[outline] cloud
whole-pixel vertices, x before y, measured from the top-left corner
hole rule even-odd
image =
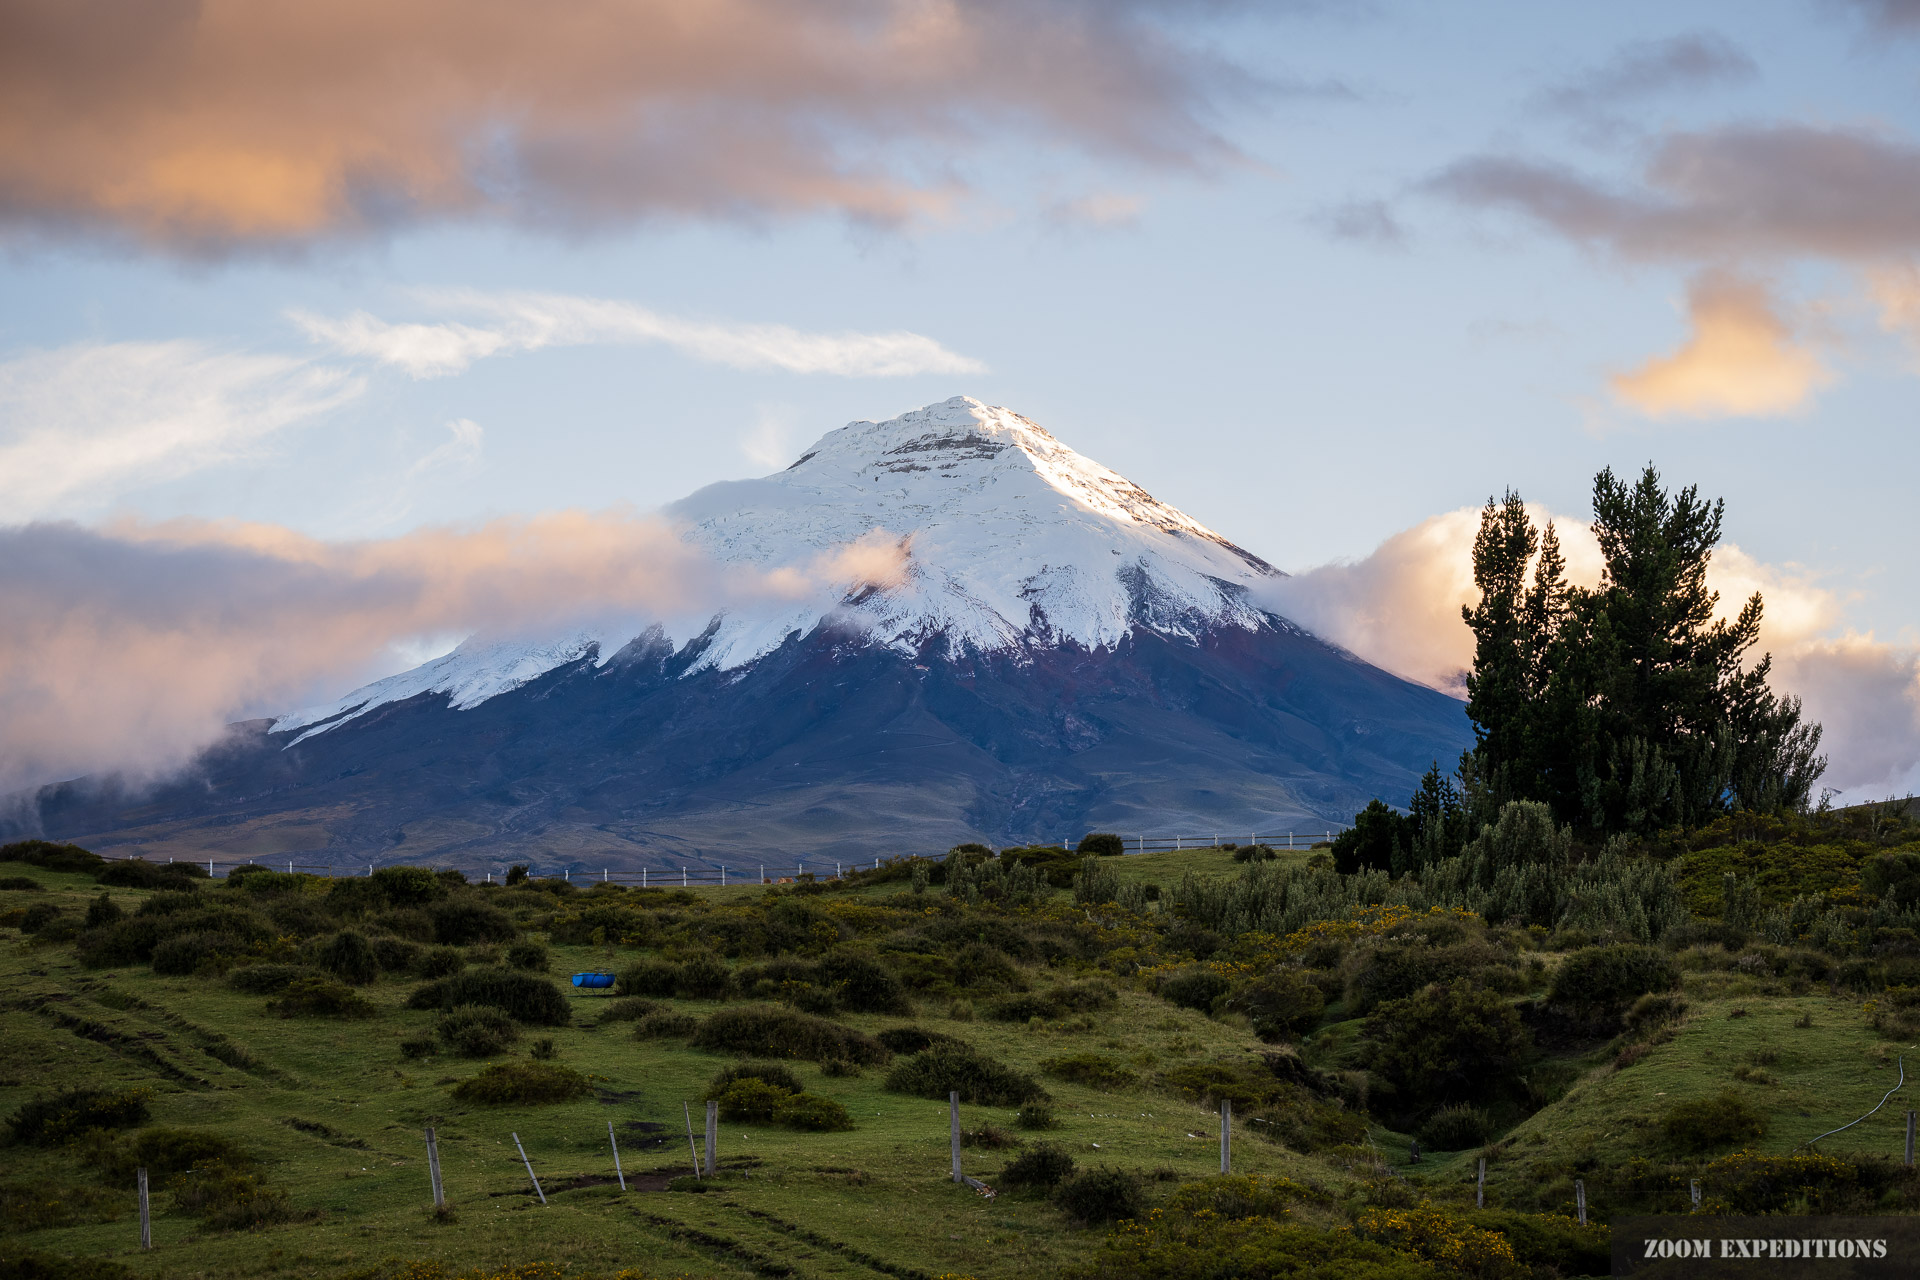
[[[1920,355],[1920,269],[1909,262],[1873,269],[1868,274],[1868,292],[1878,308],[1881,327],[1884,331],[1903,334]]]
[[[1313,220],[1334,238],[1389,248],[1403,247],[1409,239],[1407,231],[1387,202],[1380,200],[1353,200],[1322,210]]]
[[[1053,204],[1045,212],[1046,218],[1060,228],[1129,229],[1137,227],[1146,202],[1139,196],[1104,191]]]
[[[346,372],[293,358],[222,351],[187,340],[159,342],[85,343],[18,356],[0,364],[0,502],[10,519],[30,519],[50,512],[102,508],[127,489],[170,479],[251,453],[277,432],[315,419],[360,395],[365,384]]]
[[[1783,125],[1743,125],[1667,135],[1653,148],[1636,187],[1612,188],[1563,166],[1507,156],[1478,156],[1452,164],[1428,182],[1426,189],[1470,207],[1516,213],[1576,242],[1603,248],[1628,259],[1710,261],[1807,257],[1874,262],[1920,250],[1920,149],[1903,139],[1857,129]]]
[[[1694,278],[1688,288],[1688,309],[1692,332],[1673,354],[1654,358],[1636,369],[1610,378],[1612,389],[1621,400],[1641,412],[1657,418],[1778,415],[1806,406],[1814,389],[1831,381],[1831,373],[1814,353],[1800,345],[1763,283],[1711,269]]]
[[[129,7],[107,0],[0,0],[0,225],[39,236],[92,235],[191,254],[305,244],[448,220],[497,220],[566,233],[659,217],[749,219],[827,212],[884,224],[938,215],[964,194],[952,158],[1003,135],[1153,166],[1194,170],[1234,154],[1208,122],[1221,102],[1260,90],[1252,77],[1179,39],[1195,8],[1165,0],[845,0],[820,5],[771,0],[572,0],[557,8],[503,0],[161,1]]]
[[[463,528],[432,528],[385,540],[325,543],[270,524],[123,522],[98,530],[48,522],[0,532],[0,790],[104,770],[148,778],[178,768],[220,737],[235,717],[276,712],[332,696],[413,656],[423,639],[525,633],[550,636],[572,627],[631,625],[678,616],[704,619],[717,609],[765,598],[794,599],[898,582],[910,550],[898,537],[880,531],[807,561],[766,571],[716,564],[686,543],[666,521],[619,512],[560,512]]]
[[[1844,629],[1841,598],[1805,571],[1760,562],[1733,544],[1721,544],[1713,559],[1708,584],[1721,595],[1720,616],[1731,616],[1755,590],[1762,593],[1766,607],[1760,649],[1775,654],[1775,688],[1803,696],[1806,717],[1823,724],[1830,765],[1824,782],[1852,800],[1873,799],[1920,780],[1920,650]],[[1470,507],[1436,516],[1388,538],[1366,558],[1326,565],[1269,584],[1265,604],[1371,663],[1430,686],[1464,697],[1464,676],[1472,662],[1473,642],[1460,611],[1479,597],[1471,578],[1471,551],[1481,512]],[[1590,586],[1599,581],[1602,561],[1592,531],[1580,520],[1557,518],[1556,522],[1572,582]],[[1537,524],[1551,517],[1543,508],[1529,508]]]
[[[1725,37],[1713,32],[1693,32],[1661,40],[1636,41],[1623,46],[1605,63],[1569,78],[1538,96],[1543,106],[1570,114],[1589,115],[1604,113],[1626,101],[1670,92],[1698,89],[1750,80],[1758,74],[1758,68],[1746,53]]]
[[[365,357],[403,369],[417,379],[461,373],[478,359],[557,346],[596,344],[661,344],[694,359],[741,369],[862,377],[888,377],[935,373],[979,373],[987,367],[980,361],[952,352],[933,339],[910,332],[809,332],[782,325],[704,322],[670,316],[622,301],[552,294],[453,291],[422,295],[443,310],[466,313],[484,322],[389,323],[362,311],[334,319],[294,309],[288,315],[309,337],[347,355]]]
[[[464,471],[472,468],[480,461],[484,448],[484,430],[479,424],[465,418],[453,420],[446,424],[451,438],[413,462],[406,472],[406,479],[412,480],[437,471]]]
[[[1873,28],[1883,33],[1901,35],[1920,30],[1920,0],[1836,0],[1841,7],[1857,10]]]

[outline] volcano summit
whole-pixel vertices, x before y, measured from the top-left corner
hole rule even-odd
[[[938,852],[965,838],[1005,844],[1092,830],[1216,832],[1326,830],[1374,796],[1404,797],[1431,760],[1449,764],[1471,737],[1459,702],[1376,669],[1299,629],[1262,603],[1280,571],[1011,412],[958,397],[884,422],[857,422],[828,434],[776,476],[710,485],[667,510],[687,541],[721,564],[820,584],[692,620],[610,624],[535,643],[474,637],[443,657],[308,710],[248,725],[172,785],[133,796],[96,781],[43,789],[38,807],[46,834],[154,856],[324,854],[334,861],[429,861],[476,867],[533,859],[546,869],[694,862],[746,865],[785,854]]]

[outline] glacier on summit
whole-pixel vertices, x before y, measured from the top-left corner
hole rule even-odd
[[[736,604],[712,619],[663,620],[586,629],[538,643],[473,636],[447,655],[274,722],[274,733],[300,731],[296,743],[391,703],[430,693],[446,694],[453,710],[466,710],[584,657],[603,665],[643,633],[693,653],[684,674],[739,669],[827,623],[846,636],[910,655],[943,641],[949,653],[1012,653],[1071,644],[1090,651],[1114,647],[1136,626],[1189,639],[1207,628],[1272,625],[1248,598],[1251,589],[1282,575],[1269,564],[1061,442],[1035,423],[1007,409],[956,396],[883,422],[857,421],[825,435],[788,468],[771,476],[709,485],[666,509],[686,539],[723,565],[798,571],[850,546],[892,549],[889,572],[822,580],[798,597],[775,595]]]

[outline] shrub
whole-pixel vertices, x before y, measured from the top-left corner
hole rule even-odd
[[[103,868],[105,860],[87,850],[71,844],[57,844],[36,838],[0,846],[0,862],[14,861],[41,867],[50,871],[96,874]]]
[[[504,1052],[520,1038],[519,1026],[506,1013],[497,1008],[480,1005],[462,1005],[442,1014],[435,1024],[435,1034],[451,1051],[465,1057],[480,1058]]]
[[[447,977],[463,972],[467,965],[467,960],[463,952],[453,946],[436,946],[420,951],[414,964],[409,967],[421,977],[431,979]]]
[[[1139,1178],[1134,1174],[1110,1167],[1078,1172],[1057,1184],[1050,1199],[1071,1218],[1088,1225],[1105,1224],[1142,1217],[1146,1208],[1145,1195]]]
[[[845,1059],[826,1059],[819,1064],[823,1076],[838,1078],[857,1078],[863,1074],[862,1068],[857,1064]]]
[[[1160,985],[1160,995],[1177,1005],[1208,1013],[1216,1000],[1230,989],[1231,983],[1226,977],[1204,968],[1190,968],[1167,978]]]
[[[1117,901],[1122,893],[1117,870],[1099,862],[1095,857],[1083,858],[1081,866],[1072,883],[1075,903],[1085,905],[1102,905]]]
[[[157,943],[152,950],[151,963],[155,974],[175,976],[192,974],[205,970],[222,970],[253,951],[249,939],[227,932],[196,932],[173,936]]]
[[[1700,1153],[1762,1137],[1768,1128],[1766,1115],[1733,1090],[1724,1090],[1717,1094],[1676,1104],[1669,1109],[1661,1125],[1668,1138],[1686,1151]]]
[[[1020,1140],[1010,1132],[990,1123],[986,1123],[975,1129],[963,1129],[961,1135],[962,1146],[996,1150],[1012,1148],[1020,1145]]]
[[[124,913],[107,892],[103,891],[89,903],[84,925],[88,928],[95,928],[114,923],[123,918]]]
[[[246,1152],[224,1136],[207,1131],[156,1126],[142,1130],[129,1141],[98,1147],[88,1156],[109,1182],[124,1187],[132,1187],[138,1167],[147,1167],[152,1175],[172,1173],[215,1162],[234,1168],[244,1167],[252,1162]]]
[[[904,1055],[918,1053],[936,1045],[964,1045],[964,1042],[952,1036],[914,1026],[888,1028],[878,1033],[876,1038],[892,1053]]]
[[[190,888],[196,877],[205,878],[204,869],[187,863],[157,864],[138,859],[108,861],[95,876],[96,882],[108,886],[153,890]]]
[[[565,1102],[592,1092],[586,1077],[571,1068],[536,1062],[511,1062],[491,1065],[478,1075],[456,1085],[451,1092],[457,1101],[487,1105],[528,1105]]]
[[[1678,1020],[1685,1012],[1688,1006],[1684,998],[1673,992],[1649,993],[1639,997],[1622,1017],[1628,1028],[1638,1031]]]
[[[1308,1188],[1287,1178],[1258,1175],[1223,1175],[1200,1182],[1184,1184],[1168,1199],[1166,1207],[1169,1212],[1191,1215],[1210,1213],[1224,1219],[1234,1220],[1257,1216],[1277,1219],[1286,1215],[1296,1200],[1322,1198]]]
[[[1324,1015],[1325,997],[1318,984],[1299,969],[1277,968],[1252,982],[1233,997],[1231,1005],[1247,1014],[1258,1038],[1271,1043],[1286,1039],[1289,1034],[1307,1031],[1318,1025]]]
[[[374,1006],[351,987],[334,979],[315,976],[296,979],[283,988],[280,1000],[269,1003],[268,1008],[284,1017],[308,1016],[315,1017],[355,1018],[371,1016],[375,1011]]]
[[[549,951],[545,944],[533,939],[521,939],[508,948],[506,955],[506,964],[513,969],[538,973],[546,973],[550,965]]]
[[[502,910],[471,896],[463,896],[436,905],[430,912],[434,941],[446,945],[462,946],[477,943],[511,941],[519,933],[511,918]]]
[[[131,1274],[125,1266],[111,1259],[96,1256],[53,1254],[24,1249],[13,1249],[0,1258],[0,1280],[129,1280]]]
[[[706,1100],[717,1100],[731,1085],[743,1080],[758,1080],[784,1093],[798,1093],[803,1091],[803,1084],[788,1068],[777,1063],[741,1062],[728,1065],[714,1076],[703,1096]]]
[[[1051,1106],[1041,1102],[1029,1102],[1019,1108],[1015,1116],[1015,1123],[1018,1128],[1031,1131],[1052,1129],[1058,1127],[1058,1121]]]
[[[420,986],[409,997],[409,1007],[417,1009],[452,1008],[462,1005],[484,1005],[500,1009],[521,1023],[531,1025],[564,1026],[570,1021],[571,1013],[565,996],[551,980],[503,968],[486,968],[463,973]]]
[[[638,1040],[694,1037],[699,1027],[699,1021],[691,1015],[669,1009],[663,1009],[640,1019],[635,1028],[634,1038]]]
[[[398,937],[382,936],[371,940],[370,944],[378,969],[389,973],[420,972],[424,950],[415,942]],[[436,973],[423,976],[445,976]],[[276,911],[276,922],[280,918]],[[459,952],[452,952],[456,957]]]
[[[1125,851],[1124,839],[1119,835],[1112,833],[1093,833],[1085,836],[1077,843],[1075,853],[1102,857],[1123,855]]]
[[[386,901],[396,906],[409,906],[427,903],[443,895],[444,889],[435,873],[427,868],[408,866],[391,866],[378,869],[369,879],[371,884]]]
[[[911,1012],[906,990],[896,977],[866,956],[837,949],[829,952],[821,967],[826,979],[833,984],[835,998],[842,1007],[855,1012],[879,1014],[905,1014]]]
[[[1492,1134],[1492,1122],[1485,1110],[1466,1104],[1455,1104],[1440,1108],[1431,1115],[1421,1127],[1418,1136],[1430,1149],[1438,1151],[1455,1151],[1473,1148],[1484,1144]]]
[[[273,994],[281,992],[295,980],[320,976],[306,966],[287,964],[270,963],[245,966],[235,971],[228,977],[228,984],[236,990],[250,994]]]
[[[1075,1160],[1065,1149],[1053,1143],[1039,1142],[1029,1147],[1011,1161],[997,1179],[1002,1185],[1013,1188],[1051,1189],[1073,1174],[1075,1167]]]
[[[622,971],[617,981],[617,989],[620,994],[669,998],[675,995],[679,987],[680,967],[664,960],[649,960],[633,965]]]
[[[1408,1209],[1367,1209],[1356,1216],[1352,1229],[1355,1235],[1386,1245],[1404,1254],[1410,1254],[1428,1264],[1483,1280],[1520,1280],[1529,1273],[1517,1260],[1505,1236],[1459,1220],[1442,1211],[1423,1207]]]
[[[702,1023],[692,1042],[697,1048],[737,1055],[818,1060],[837,1058],[870,1065],[883,1064],[890,1056],[889,1051],[874,1038],[830,1020],[792,1010],[764,1006],[723,1009]]]
[[[661,1010],[663,1006],[654,1001],[636,997],[619,997],[602,1005],[597,1020],[601,1025],[623,1022],[636,1022]]]
[[[1480,1101],[1512,1089],[1520,1066],[1531,1050],[1531,1037],[1513,1009],[1494,993],[1477,989],[1464,977],[1444,986],[1436,984],[1413,996],[1381,1005],[1366,1022],[1365,1033],[1370,1041],[1369,1067],[1404,1098],[1445,1102]]]
[[[723,1000],[733,991],[734,980],[731,968],[722,960],[715,956],[702,954],[690,958],[679,967],[677,985],[680,995],[698,999]]]
[[[981,1105],[1010,1106],[1047,1098],[1046,1092],[1032,1077],[964,1046],[937,1046],[902,1060],[889,1073],[884,1085],[889,1091],[942,1100],[957,1090],[961,1101]]]
[[[257,1174],[214,1161],[177,1174],[167,1183],[175,1208],[201,1218],[206,1225],[217,1230],[251,1229],[270,1224],[291,1221],[298,1217],[285,1191],[265,1185]]]
[[[1128,1087],[1137,1082],[1137,1075],[1112,1059],[1095,1053],[1084,1052],[1047,1059],[1041,1063],[1041,1071],[1057,1078],[1091,1085],[1104,1090]]]
[[[77,1138],[89,1130],[126,1128],[142,1124],[149,1118],[150,1089],[136,1088],[116,1091],[91,1089],[71,1090],[27,1102],[15,1111],[7,1120],[13,1141],[37,1146],[54,1146]]]
[[[410,1060],[417,1060],[432,1056],[438,1052],[438,1045],[431,1036],[418,1035],[403,1039],[399,1045],[402,1058]]]
[[[1680,974],[1669,957],[1654,946],[1616,945],[1584,949],[1568,957],[1554,976],[1549,1002],[1585,1017],[1612,1017],[1621,1014],[1642,994],[1669,991],[1678,985]]]
[[[784,1088],[760,1078],[746,1077],[731,1082],[717,1094],[709,1093],[709,1099],[717,1102],[721,1117],[733,1121],[767,1123],[772,1122],[777,1106],[798,1091]]]
[[[379,964],[372,946],[363,935],[353,930],[342,930],[320,947],[315,957],[319,965],[344,981],[357,985],[364,985],[373,982],[379,974]]]
[[[1233,852],[1233,860],[1237,863],[1244,863],[1275,860],[1279,855],[1269,846],[1254,844],[1237,848]]]
[[[846,1131],[854,1128],[850,1114],[844,1106],[835,1100],[813,1094],[799,1093],[784,1097],[777,1105],[773,1117],[775,1122],[787,1128],[810,1132]]]
[[[21,876],[6,876],[0,878],[0,891],[45,892],[44,886],[30,878]]]

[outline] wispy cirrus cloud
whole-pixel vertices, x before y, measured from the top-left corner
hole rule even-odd
[[[327,317],[296,309],[288,315],[308,336],[342,354],[369,358],[401,369],[417,379],[461,373],[478,359],[551,347],[599,344],[663,345],[693,359],[740,369],[861,377],[890,377],[932,373],[977,373],[987,368],[981,361],[951,351],[932,338],[912,332],[812,332],[778,324],[712,322],[677,317],[624,301],[552,294],[455,291],[421,295],[429,306],[467,318],[391,324],[362,310],[343,317]]]
[[[121,4],[106,0],[7,0],[0,4],[0,229],[51,237],[97,237],[194,255],[293,246],[435,223],[488,220],[565,233],[669,217],[747,221],[824,212],[886,225],[939,216],[967,194],[949,159],[1006,137],[1163,169],[1201,170],[1236,155],[1210,123],[1220,103],[1261,91],[1255,78],[1189,40],[1196,12],[1254,8],[1236,0],[1195,7],[1161,0],[847,0],[815,5],[776,0],[571,0],[559,8],[504,0],[360,0]]]
[[[0,364],[0,506],[11,521],[52,513],[105,508],[118,494],[250,455],[278,433],[314,421],[361,395],[365,380],[348,370],[283,355],[241,353],[187,340],[157,342],[82,343],[18,355]]]
[[[1584,116],[1608,114],[1628,103],[1661,94],[1701,89],[1753,80],[1759,68],[1744,50],[1720,34],[1701,30],[1664,39],[1634,41],[1619,48],[1606,61],[1561,80],[1537,95],[1536,101],[1549,109]]]

